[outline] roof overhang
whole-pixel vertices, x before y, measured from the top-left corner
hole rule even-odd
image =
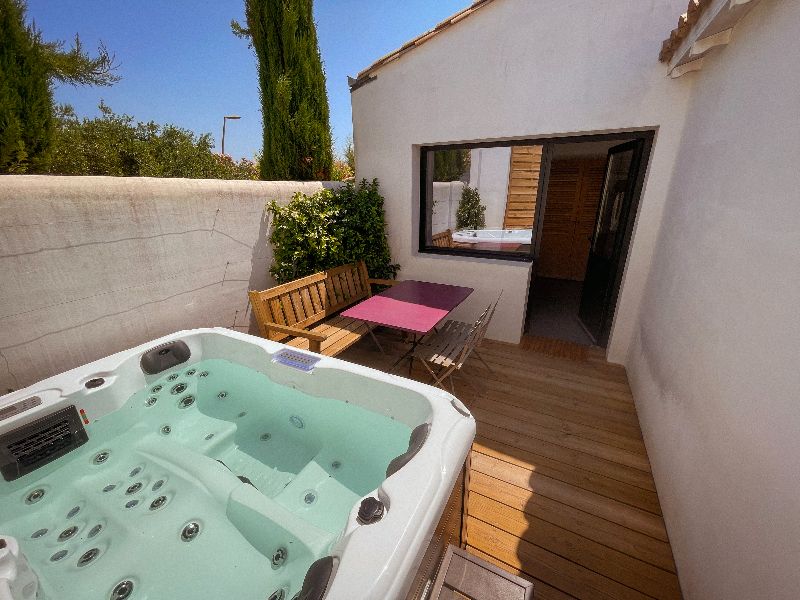
[[[458,23],[493,1],[494,0],[475,0],[471,5],[438,24],[432,29],[416,37],[397,49],[382,57],[360,72],[356,78],[348,77],[348,82],[351,92],[376,79],[375,72],[382,67],[396,60],[425,43],[445,30]]]
[[[659,59],[668,65],[668,74],[672,77],[679,77],[683,74],[701,69],[706,55],[715,48],[731,43],[734,28],[761,0],[691,0],[686,13],[680,16],[677,28],[672,31],[669,38],[663,42]]]

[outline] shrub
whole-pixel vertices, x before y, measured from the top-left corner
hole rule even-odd
[[[331,181],[347,181],[353,179],[355,174],[349,165],[346,161],[336,159],[334,160],[331,172]]]
[[[478,190],[469,186],[465,186],[456,212],[456,229],[482,229],[485,225],[485,215],[486,207],[482,204]]]
[[[70,107],[62,106],[58,108],[55,140],[49,172],[55,174],[201,178],[210,179],[258,179],[258,165],[246,159],[238,161],[213,153],[213,140],[209,134],[197,135],[190,131],[170,125],[160,125],[153,122],[137,123],[129,115],[117,115],[107,105],[100,103],[100,117],[79,119]]]
[[[396,276],[400,266],[391,262],[391,255],[387,237],[383,203],[377,180],[369,182],[363,179],[359,185],[349,183],[337,190],[322,190],[310,196],[298,192],[287,206],[281,206],[272,200],[267,206],[273,218],[270,239],[274,252],[274,260],[269,272],[281,283],[320,271],[359,260],[364,260],[371,277],[388,279]]]

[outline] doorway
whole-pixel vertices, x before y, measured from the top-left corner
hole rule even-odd
[[[548,166],[537,220],[538,238],[526,320],[525,333],[531,336],[561,340],[581,345],[607,347],[624,266],[644,177],[646,160],[652,140],[652,133],[598,139],[592,138],[553,144],[545,151]]]

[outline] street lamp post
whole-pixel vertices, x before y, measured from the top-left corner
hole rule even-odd
[[[225,153],[225,143],[226,121],[229,120],[237,120],[241,118],[239,115],[228,115],[223,117],[222,139],[221,142],[221,153],[224,157]]]

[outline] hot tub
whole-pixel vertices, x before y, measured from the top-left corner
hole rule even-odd
[[[453,242],[483,245],[495,245],[499,244],[520,245],[530,245],[532,240],[532,229],[464,229],[453,232],[452,236]]]
[[[458,400],[441,390],[332,358],[296,351],[280,344],[223,329],[206,329],[181,332],[80,367],[0,398],[0,598],[52,600],[138,600],[228,598],[240,600],[401,598],[405,595],[475,434],[475,420]]]

